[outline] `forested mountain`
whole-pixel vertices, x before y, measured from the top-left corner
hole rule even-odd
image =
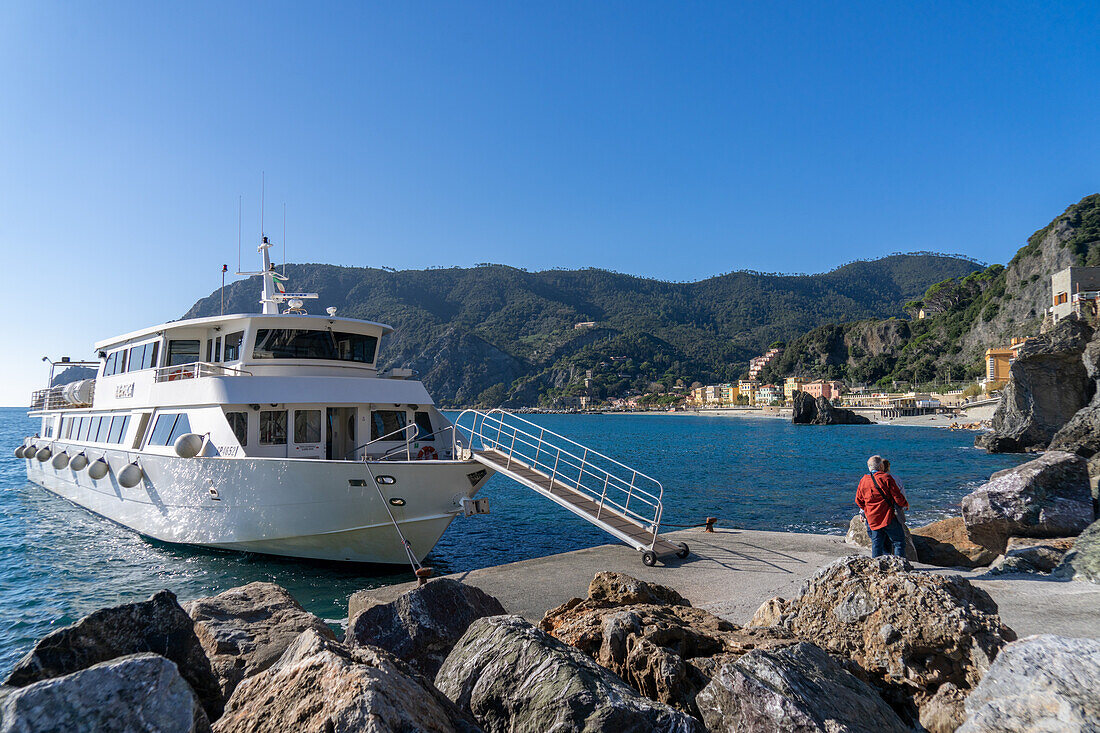
[[[792,339],[823,323],[904,315],[904,304],[921,295],[929,284],[980,270],[980,264],[958,256],[919,253],[894,255],[872,262],[853,262],[821,275],[793,275],[735,272],[692,283],[672,283],[594,269],[530,272],[502,265],[402,271],[309,264],[287,264],[290,289],[319,292],[321,298],[306,305],[317,314],[334,305],[340,315],[387,322],[397,330],[381,344],[383,365],[414,367],[440,404],[530,405],[583,390],[586,370],[593,370],[591,391],[602,398],[660,383],[737,379],[745,370],[747,361],[774,341]],[[255,277],[226,286],[226,312],[256,312],[260,284]],[[221,304],[218,291],[196,303],[184,317],[217,316]],[[576,327],[582,322],[595,322],[593,327]]]
[[[862,382],[926,382],[949,374],[953,380],[982,376],[984,354],[987,348],[1007,346],[1011,338],[1037,335],[1051,298],[1050,275],[1069,266],[1100,266],[1100,194],[1092,194],[1069,207],[1045,227],[1034,233],[1006,266],[999,265],[934,284],[921,297],[905,305],[912,321],[873,320],[822,326],[789,343],[782,356],[763,373],[764,379],[790,374],[803,374]]]

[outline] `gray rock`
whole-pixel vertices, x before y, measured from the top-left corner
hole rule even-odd
[[[795,391],[792,396],[792,424],[837,425],[843,424],[854,425],[872,424],[871,420],[848,409],[834,407],[828,399],[821,397],[815,399],[812,395],[799,391]]]
[[[418,675],[405,664],[382,650],[366,647],[353,649],[329,639],[311,629],[300,634],[277,662],[266,670],[241,682],[227,704],[225,715],[213,726],[216,733],[265,733],[269,731],[318,731],[380,733],[415,731],[442,733],[457,731],[471,733],[480,730],[473,721],[429,682]]]
[[[969,531],[962,517],[949,517],[912,530],[912,539],[916,549],[919,561],[928,564],[947,567],[966,567],[970,568],[988,565],[1003,552],[1007,541],[1006,535],[989,532]]]
[[[1075,538],[1031,539],[1014,537],[1009,539],[1005,554],[994,563],[990,570],[990,574],[1002,574],[1019,573],[1042,574],[1049,573],[1057,567],[1067,552],[1074,546]]]
[[[865,548],[871,548],[871,540],[868,531],[866,522],[862,515],[856,513],[850,522],[848,531],[845,540],[847,544]],[[918,561],[918,553],[908,526],[903,525],[906,541],[906,556],[909,561]]]
[[[211,597],[198,599],[185,605],[186,610],[194,621],[194,630],[219,680],[224,699],[228,699],[240,681],[266,669],[278,659],[301,632],[311,629],[328,638],[336,640],[332,630],[318,617],[305,611],[286,590],[272,583],[254,582]]]
[[[487,616],[504,615],[506,611],[499,601],[478,588],[441,577],[406,593],[390,603],[374,605],[361,612],[350,623],[345,642],[355,646],[377,646],[401,658],[429,679],[434,678],[447,655],[474,620]]]
[[[1061,578],[1089,582],[1100,584],[1100,520],[1092,524],[1076,538],[1073,548],[1067,552],[1060,563],[1053,571],[1053,576]]]
[[[1069,318],[1062,320],[1051,332],[1031,340],[1020,349],[1019,356],[1010,367],[1010,377],[992,421],[993,432],[977,437],[975,444],[992,452],[1020,452],[1045,449],[1054,437],[1093,396],[1094,385],[1086,370],[1082,355],[1092,335],[1092,329],[1082,321]]]
[[[919,701],[919,723],[929,733],[954,733],[966,718],[965,703],[966,693],[951,683],[945,683],[938,688],[932,697]]]
[[[90,666],[80,671],[17,688],[4,687],[0,693],[0,733],[32,733],[55,731],[98,733],[139,731],[151,733],[200,733],[210,730],[210,725],[201,705],[173,662],[154,654],[137,654],[118,658]]]
[[[910,730],[873,688],[848,672],[825,652],[812,644],[801,643],[787,648],[751,651],[738,659],[722,666],[712,680],[696,697],[696,703],[708,730],[716,732],[778,733],[788,731],[832,733],[858,733],[869,730],[901,733]]]
[[[4,684],[20,687],[44,680],[69,674],[118,657],[149,652],[163,656],[175,663],[181,675],[198,697],[209,719],[215,720],[220,716],[224,703],[221,688],[194,630],[192,621],[171,592],[163,589],[147,601],[122,605],[94,612],[72,625],[52,632],[38,641],[34,648],[17,663]]]
[[[967,721],[958,729],[958,733],[976,733],[1042,731],[1100,732],[1100,641],[1039,634],[1025,638],[1004,648],[979,684],[966,700]]]
[[[493,733],[537,733],[550,730],[591,731],[662,731],[684,733],[703,731],[697,720],[668,706],[642,697],[620,679],[578,650],[563,643],[516,616],[497,616],[475,620],[444,662],[436,677],[436,686],[462,708],[470,712],[482,727]]]
[[[1094,517],[1086,460],[1067,452],[1047,452],[1035,460],[993,474],[990,481],[962,499],[962,514],[968,530],[976,532],[997,533],[1007,536],[1050,537],[1064,537],[1076,535],[1091,523]]]

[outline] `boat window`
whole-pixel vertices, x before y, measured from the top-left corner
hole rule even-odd
[[[228,362],[240,360],[241,356],[241,347],[244,334],[242,330],[234,333],[228,334],[224,337],[224,361]]]
[[[132,449],[139,449],[141,445],[141,441],[148,426],[151,413],[142,413],[140,417],[139,421],[132,444]]]
[[[112,353],[108,355],[105,361],[103,368],[103,375],[108,376],[114,374],[114,364],[116,356],[116,352],[112,352]]]
[[[153,342],[148,344],[147,343],[141,369],[153,368],[158,366],[157,360],[159,348],[159,342]]]
[[[143,365],[144,359],[144,353],[148,345],[149,344],[143,344],[131,348],[129,352],[129,371],[133,371],[145,368]]]
[[[93,442],[105,442],[109,431],[109,426],[110,418],[96,417],[93,420],[93,426],[90,432],[90,440]]]
[[[114,416],[111,420],[110,429],[107,440],[108,443],[117,444],[121,443],[129,421],[129,415],[123,416]]]
[[[321,412],[317,410],[296,410],[294,424],[294,442],[298,444],[304,444],[321,443]]]
[[[414,421],[418,429],[416,440],[421,441],[434,441],[435,437],[430,417],[428,412],[418,411],[414,413]]]
[[[79,431],[78,440],[87,442],[89,433],[91,418],[86,416],[79,418]]]
[[[238,442],[242,447],[247,445],[247,435],[248,413],[243,411],[226,412],[227,420]]]
[[[173,340],[169,341],[168,352],[168,362],[166,366],[175,366],[193,363],[199,361],[199,346],[200,342],[197,340]]]
[[[126,371],[134,371],[152,368],[156,366],[156,357],[159,343],[154,341],[133,347],[129,351],[128,363]]]
[[[126,371],[126,360],[127,350],[123,349],[112,352],[108,355],[105,363],[103,372],[104,376],[108,376],[120,373]]]
[[[43,419],[42,426],[42,437],[48,438],[53,436],[53,417],[48,417]]]
[[[367,335],[321,330],[287,329],[258,329],[253,357],[257,359],[313,359],[370,363],[374,361],[377,342],[375,337]]]
[[[178,437],[191,431],[187,415],[180,413],[166,413],[158,416],[149,440],[149,445],[172,445]]]
[[[388,436],[392,440],[402,440],[404,436],[400,434],[396,435],[390,435],[405,427],[407,423],[407,414],[403,411],[390,411],[376,410],[371,413],[372,420],[371,439],[376,440]]]
[[[221,361],[221,338],[213,338],[206,341],[206,361],[210,363],[216,363]]]
[[[287,410],[282,410],[260,411],[259,433],[259,445],[285,445],[287,441]]]
[[[61,437],[66,440],[71,438],[72,427],[74,419],[66,417],[62,421]]]

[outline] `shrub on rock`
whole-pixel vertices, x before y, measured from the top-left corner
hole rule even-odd
[[[962,499],[962,515],[968,529],[972,532],[1010,536],[1041,537],[1065,537],[1077,535],[1094,520],[1086,460],[1071,453],[1052,451],[1019,466],[994,473],[989,482]]]
[[[214,726],[215,733],[264,733],[268,731],[342,731],[387,732],[391,731],[472,732],[479,730],[475,723],[432,685],[399,660],[381,650],[367,647],[351,649],[312,630],[301,633],[276,662],[266,670],[241,682],[227,704],[225,714]]]
[[[98,610],[72,625],[52,632],[38,641],[34,648],[17,663],[4,684],[20,687],[44,680],[69,674],[118,657],[143,653],[158,654],[172,661],[200,700],[209,719],[214,721],[220,716],[224,702],[219,683],[212,670],[211,665],[193,629],[192,621],[171,592],[163,589],[147,601]]]
[[[957,733],[988,733],[1004,731],[1094,731],[1100,728],[1100,641],[1047,635],[1028,637],[1005,647],[975,690],[967,698],[965,705],[968,717]]]
[[[473,622],[443,664],[436,677],[436,686],[491,733],[538,733],[551,730],[608,731],[650,731],[684,733],[702,732],[702,726],[693,718],[666,705],[642,697],[612,673],[575,648],[561,642],[516,616],[493,616]]]
[[[301,632],[310,629],[327,638],[335,639],[333,632],[320,618],[304,610],[286,590],[272,583],[254,582],[211,597],[197,599],[184,606],[194,622],[194,629],[220,683],[224,698],[228,699],[241,680],[264,670],[276,661]]]
[[[485,616],[504,615],[506,611],[498,600],[476,587],[440,577],[405,593],[391,603],[370,606],[351,620],[345,641],[354,646],[376,646],[396,655],[429,679],[433,678],[449,652],[474,620]]]
[[[39,681],[20,688],[0,687],[0,731],[155,731],[159,733],[203,733],[211,731],[207,716],[189,684],[181,677],[175,664],[162,656],[147,653],[120,657],[96,664],[74,673]]]
[[[696,701],[708,730],[717,733],[752,731],[759,733],[780,733],[788,731],[831,733],[859,733],[869,730],[898,733],[911,730],[871,687],[851,674],[821,649],[807,642],[784,648],[752,651],[721,666],[710,683],[698,694]]]

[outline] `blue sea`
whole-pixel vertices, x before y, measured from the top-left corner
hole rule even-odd
[[[665,485],[665,525],[698,525],[707,516],[719,517],[719,526],[842,534],[855,510],[852,496],[868,455],[877,453],[889,458],[911,504],[910,523],[915,526],[952,513],[962,497],[995,471],[1020,463],[1020,457],[988,455],[972,447],[973,433],[918,427],[868,426],[794,426],[783,420],[684,415],[540,415],[531,419],[551,430],[572,437],[659,479]],[[379,569],[185,548],[152,541],[72,505],[26,480],[24,465],[12,453],[23,437],[34,433],[35,423],[19,408],[0,408],[0,661],[0,674],[5,674],[39,637],[96,609],[146,598],[163,587],[174,591],[182,602],[257,580],[272,581],[288,589],[306,608],[335,624],[345,617],[348,596],[355,590],[411,580],[411,573],[378,575]],[[455,520],[426,562],[440,573],[462,571],[608,543],[609,536],[502,476],[493,477],[480,495],[490,498],[491,515]]]

